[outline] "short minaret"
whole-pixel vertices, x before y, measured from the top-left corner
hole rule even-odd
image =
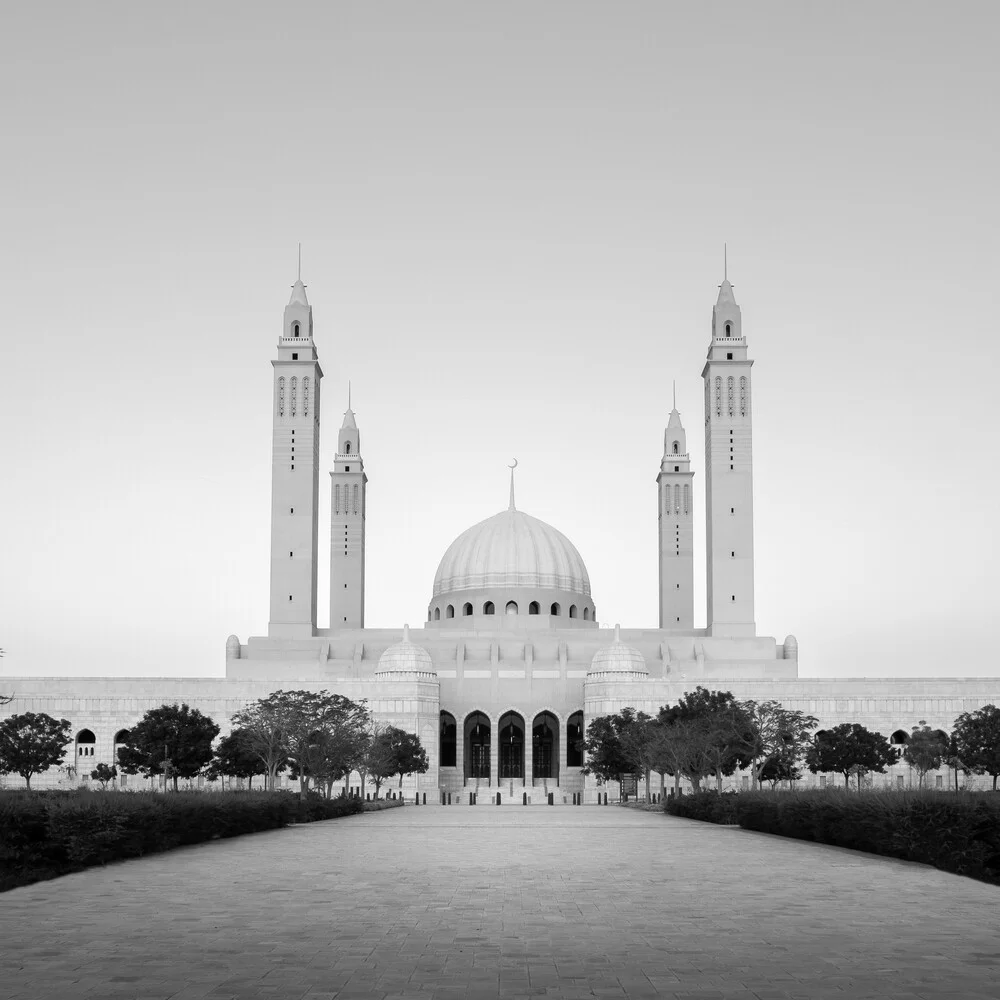
[[[674,403],[664,435],[664,451],[658,478],[659,566],[659,628],[664,629],[693,630],[693,475],[686,443],[686,435],[676,405],[676,390],[674,390]]]
[[[283,327],[278,343],[278,358],[272,362],[274,371],[273,408],[271,550],[269,636],[285,638],[313,637],[317,621],[318,491],[321,370],[313,338],[313,315],[299,274],[284,312]]]
[[[365,556],[366,476],[360,450],[360,436],[349,398],[349,405],[339,432],[338,447],[331,479],[330,629],[364,628],[365,588]]]
[[[732,286],[725,277],[713,312],[711,341],[702,375],[705,387],[706,509],[707,559],[707,623],[710,635],[734,637],[755,635],[754,598],[751,365],[741,326],[741,311],[734,298]]]

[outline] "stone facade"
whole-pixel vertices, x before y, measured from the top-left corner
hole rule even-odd
[[[817,717],[822,727],[857,721],[888,736],[923,722],[948,731],[957,715],[1000,700],[1000,678],[801,679],[797,641],[756,635],[754,623],[750,368],[740,312],[728,281],[721,286],[705,370],[709,618],[705,628],[693,628],[692,574],[694,529],[690,495],[693,470],[677,408],[670,415],[657,482],[660,574],[660,628],[607,631],[599,627],[589,574],[573,544],[557,530],[515,508],[513,474],[508,508],[461,533],[440,561],[423,629],[365,629],[365,476],[357,424],[349,405],[339,435],[332,473],[331,628],[317,628],[316,605],[320,395],[320,370],[305,287],[299,279],[293,287],[274,363],[270,622],[267,636],[226,640],[226,678],[0,678],[0,693],[13,695],[0,716],[32,710],[69,720],[76,735],[63,768],[36,777],[36,786],[75,785],[99,762],[114,762],[116,735],[134,725],[148,708],[184,701],[214,718],[225,733],[236,710],[279,689],[327,690],[366,701],[379,718],[418,735],[428,752],[430,771],[403,781],[404,794],[462,803],[478,791],[481,801],[569,801],[619,793],[582,776],[577,740],[591,719],[630,706],[652,713],[698,685],[730,691],[739,699],[774,700]],[[877,783],[910,784],[909,769],[900,764]],[[747,775],[737,774],[726,783],[740,787]],[[5,777],[8,787],[23,783],[17,776]],[[145,784],[129,777],[127,788]]]

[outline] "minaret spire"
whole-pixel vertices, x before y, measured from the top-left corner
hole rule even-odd
[[[298,258],[297,277],[297,281],[301,281],[301,241],[298,244]]]
[[[673,380],[673,410],[676,411],[676,380]]]
[[[727,251],[727,243],[724,243],[724,281],[728,281]]]
[[[514,479],[514,470],[516,469],[518,462],[515,457],[513,464],[509,466],[510,470],[510,482],[509,511],[513,511],[516,509],[515,504]]]

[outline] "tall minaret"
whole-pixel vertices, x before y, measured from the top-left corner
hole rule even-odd
[[[676,405],[676,391],[664,438],[664,451],[658,478],[659,564],[659,628],[693,630],[693,476],[686,444],[686,435]]]
[[[710,635],[734,637],[755,635],[754,604],[751,365],[741,327],[741,311],[734,298],[732,286],[725,277],[713,312],[712,338],[702,375],[705,388],[707,583],[707,623]]]
[[[339,435],[331,486],[330,629],[363,628],[365,600],[365,552],[366,476],[360,450],[360,437],[350,400]]]
[[[270,601],[269,637],[286,638],[313,637],[317,621],[318,492],[321,371],[313,338],[313,315],[299,274],[284,312],[283,327],[278,343],[278,358],[272,362],[274,368]]]

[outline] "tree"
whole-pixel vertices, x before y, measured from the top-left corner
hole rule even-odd
[[[978,774],[991,774],[993,791],[997,791],[997,781],[1000,774],[1000,709],[991,703],[974,712],[961,714],[955,721],[953,732],[955,747],[961,766]]]
[[[751,700],[741,703],[747,719],[747,742],[745,746],[752,764],[753,788],[759,787],[762,774],[769,761],[776,757],[793,764],[799,760],[811,743],[812,731],[818,723],[817,719],[798,710],[786,710],[776,701],[758,702]]]
[[[595,718],[589,723],[583,745],[587,755],[585,766],[581,769],[581,773],[594,775],[604,782],[616,780],[621,784],[623,776],[627,773],[632,773],[632,766],[622,745],[620,725],[616,725],[616,717],[608,715]]]
[[[260,756],[251,750],[244,730],[237,728],[221,739],[215,749],[214,755],[207,772],[210,781],[222,776],[247,779],[251,789],[254,776],[267,774],[267,769]]]
[[[375,785],[375,798],[378,799],[382,783],[396,772],[396,751],[393,735],[397,730],[393,727],[375,722],[370,729],[362,763],[365,775],[371,777]]]
[[[108,784],[116,778],[118,773],[116,767],[100,762],[90,773],[90,777],[100,783],[102,790],[106,790]]]
[[[939,769],[948,751],[948,739],[946,735],[927,726],[924,720],[920,720],[919,725],[913,727],[912,733],[903,750],[903,757],[918,773],[918,787],[922,787],[925,776],[928,771]]]
[[[364,702],[356,703],[342,695],[321,692],[279,690],[234,715],[234,723],[249,731],[248,744],[262,759],[266,758],[272,785],[275,768],[285,760],[300,783],[300,795],[305,796],[311,780],[330,789],[334,781],[350,772],[360,755],[369,714]]]
[[[24,777],[29,790],[31,777],[61,763],[65,755],[67,745],[70,741],[70,721],[63,719],[57,720],[44,713],[27,712],[9,717],[0,722],[0,774],[16,773]]]
[[[749,763],[750,724],[743,707],[730,692],[709,690],[699,686],[695,691],[685,693],[676,706],[661,708],[657,721],[663,728],[659,748],[666,756],[670,765],[666,769],[689,778],[695,791],[700,790],[700,781],[713,774],[721,791],[722,777]]]
[[[779,781],[795,782],[801,778],[801,770],[797,767],[796,760],[780,756],[774,756],[766,763],[759,776],[759,782],[769,782],[773,790]]]
[[[219,726],[209,717],[204,715],[197,709],[192,709],[186,704],[165,705],[147,711],[142,720],[129,731],[127,741],[118,749],[118,765],[125,773],[134,774],[140,771],[151,776],[163,773],[168,779],[172,778],[174,790],[177,791],[179,777],[193,778],[205,769],[213,757],[212,743],[219,732]]]
[[[287,753],[285,748],[280,704],[272,698],[262,699],[234,713],[231,720],[235,730],[239,729],[245,753],[252,754],[261,762],[268,790],[273,791],[277,774],[287,766]]]
[[[429,762],[426,751],[418,735],[401,730],[397,748],[397,773],[399,777],[399,787],[401,788],[403,779],[411,774],[425,774],[429,769]]]
[[[897,753],[881,733],[871,731],[858,723],[844,723],[816,734],[805,754],[805,763],[812,773],[838,773],[844,775],[845,787],[849,787],[850,774],[857,773],[860,790],[861,772],[873,772],[882,773],[897,760]]]

